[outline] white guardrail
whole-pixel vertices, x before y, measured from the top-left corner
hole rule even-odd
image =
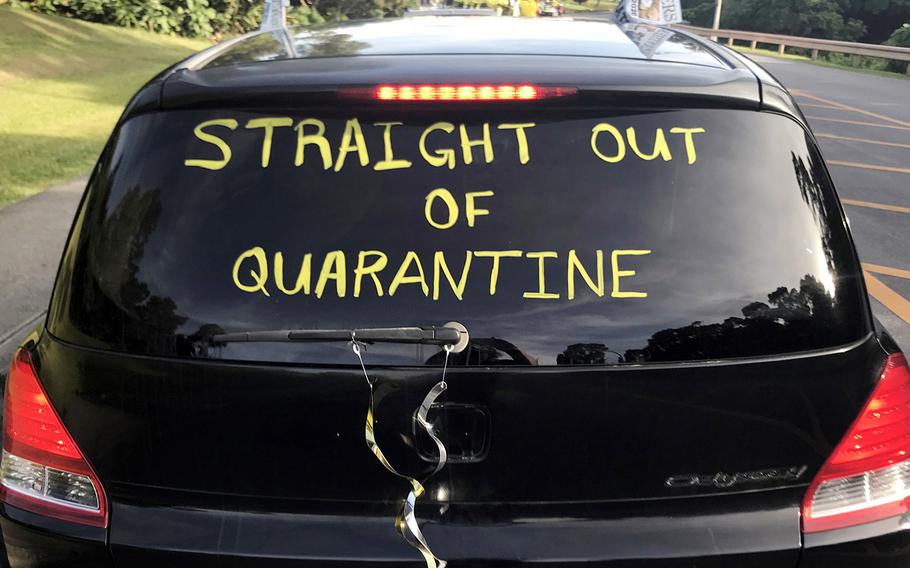
[[[815,60],[820,52],[826,52],[847,54],[852,56],[854,65],[858,65],[860,56],[863,56],[910,62],[910,48],[832,40],[818,39],[756,32],[705,28],[678,24],[673,26],[678,29],[699,35],[718,39],[725,38],[728,46],[733,46],[735,41],[749,42],[749,46],[754,49],[759,44],[777,45],[779,54],[783,55],[787,47],[797,47],[811,50],[810,57]],[[910,74],[910,65],[907,72]]]

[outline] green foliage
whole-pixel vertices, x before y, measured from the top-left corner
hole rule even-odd
[[[715,7],[715,0],[685,0],[682,2],[683,12],[683,17],[689,22],[696,26],[711,27],[713,23],[713,18]]]
[[[412,0],[314,0],[314,7],[321,17],[328,21],[337,21],[351,19],[363,19],[385,17],[395,17],[400,16],[410,7],[417,4]]]
[[[263,2],[259,0],[11,0],[14,6],[25,7],[41,13],[55,14],[97,23],[113,24],[129,28],[138,28],[165,34],[208,38],[231,34],[238,34],[257,29],[262,18]],[[305,6],[288,10],[289,23],[306,24],[323,21],[319,14]],[[375,3],[377,0],[355,0],[359,2]]]
[[[865,33],[865,26],[861,20],[844,17],[842,5],[838,2],[848,0],[724,0],[721,28],[758,31],[781,34],[831,39],[856,40]],[[685,17],[697,25],[710,26],[713,21],[715,0],[689,0],[683,3]]]
[[[867,33],[860,40],[870,43],[881,43],[888,39],[894,30],[896,24],[910,21],[910,0],[838,0],[843,7],[845,17],[863,20],[867,28]]]
[[[901,27],[897,28],[891,35],[885,44],[901,47],[910,47],[910,23],[904,23]],[[908,68],[908,62],[890,61],[888,63],[888,70],[896,72],[907,72]]]
[[[890,37],[884,44],[901,47],[910,47],[910,23],[905,23],[893,32]]]

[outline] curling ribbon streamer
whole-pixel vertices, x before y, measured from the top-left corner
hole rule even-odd
[[[417,422],[423,428],[433,441],[438,449],[439,459],[434,469],[422,482],[415,478],[399,473],[391,464],[381,450],[375,438],[374,419],[374,411],[377,401],[374,395],[375,381],[371,380],[364,365],[361,346],[352,335],[352,349],[358,358],[366,380],[370,388],[370,401],[366,417],[365,434],[366,444],[383,466],[393,474],[410,482],[411,488],[403,503],[402,507],[395,520],[396,529],[406,542],[420,552],[426,563],[427,568],[445,568],[447,562],[435,556],[426,541],[418,524],[415,511],[417,501],[425,492],[424,483],[442,469],[447,461],[447,452],[443,443],[435,434],[432,426],[427,419],[427,415],[432,405],[448,387],[445,379],[449,355],[454,347],[445,344],[445,361],[441,380],[433,386],[422,402],[417,413]]]

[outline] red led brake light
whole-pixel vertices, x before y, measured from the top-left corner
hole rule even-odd
[[[464,102],[525,101],[538,100],[572,95],[578,93],[575,87],[544,87],[531,84],[385,84],[370,88],[356,88],[342,89],[338,92],[342,97],[383,101],[418,102]]]

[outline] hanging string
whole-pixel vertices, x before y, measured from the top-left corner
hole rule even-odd
[[[366,417],[365,438],[367,446],[386,469],[395,475],[409,482],[411,489],[403,501],[402,506],[395,520],[396,529],[408,544],[418,550],[425,560],[427,568],[445,568],[447,563],[434,555],[426,541],[418,524],[415,511],[417,501],[425,492],[424,483],[441,470],[447,462],[447,451],[441,440],[436,436],[432,425],[427,418],[428,412],[436,400],[447,388],[446,375],[449,356],[453,349],[453,345],[444,345],[445,357],[441,381],[433,386],[423,400],[417,412],[417,422],[432,439],[438,450],[438,461],[432,472],[422,482],[415,478],[400,473],[393,467],[380,448],[376,440],[374,415],[376,400],[374,393],[375,380],[371,379],[366,369],[362,354],[363,348],[352,333],[351,343],[353,352],[357,356],[366,381],[370,389],[370,399]]]

